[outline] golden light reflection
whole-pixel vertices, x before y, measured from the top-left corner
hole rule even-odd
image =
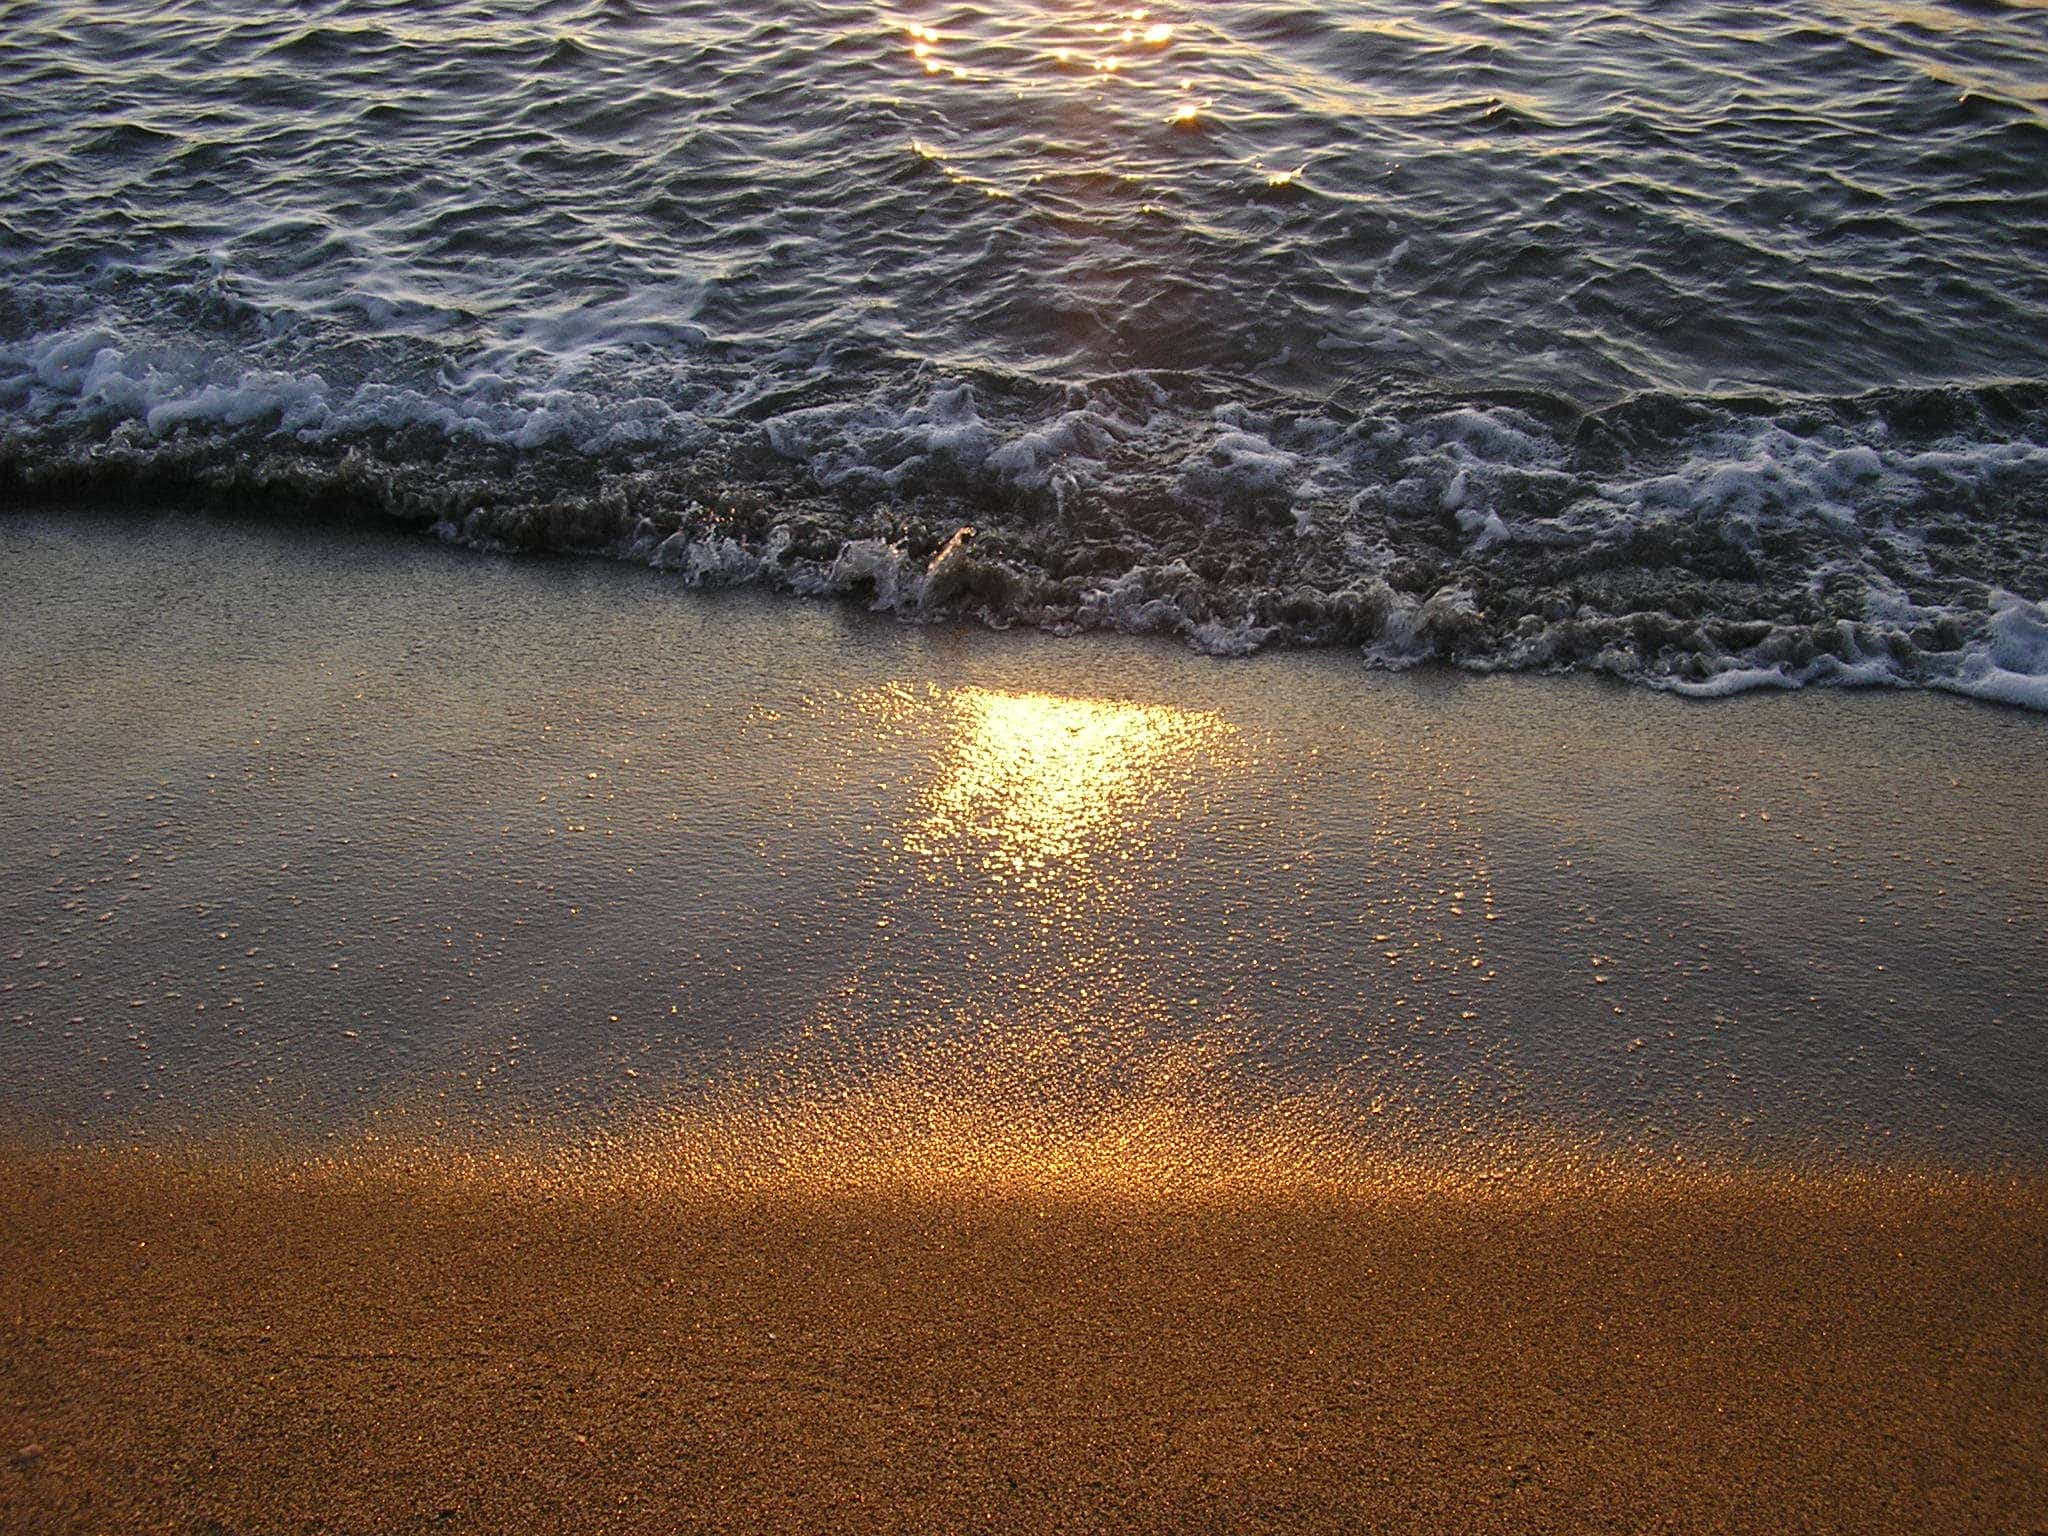
[[[913,65],[928,77],[956,80],[993,80],[1027,93],[1043,83],[1035,77],[1046,63],[1097,79],[1116,76],[1144,57],[1162,55],[1182,41],[1174,23],[1158,20],[1146,9],[1113,11],[1084,22],[1055,8],[1034,19],[1006,18],[992,30],[945,33],[926,23],[913,20],[900,23]],[[958,61],[962,48],[976,50],[976,68],[971,70]]]
[[[1059,171],[1021,165],[1015,135],[964,131],[918,153],[955,183],[1007,200],[1048,201],[1062,215],[1102,198],[1102,187],[1062,173],[1074,155],[1095,159],[1124,184],[1110,200],[1121,203],[1195,142],[1227,120],[1225,81],[1208,67],[1228,45],[1219,30],[1188,7],[1165,13],[1029,0],[988,13],[946,12],[943,27],[885,10],[889,33],[924,86],[950,91],[960,86],[1030,104],[1037,120],[1060,139]],[[1172,205],[1160,197],[1145,197],[1137,211],[1159,215]]]
[[[913,21],[904,28],[909,39],[912,57],[928,75],[947,76],[957,79],[967,79],[967,73],[964,69],[945,63],[938,52],[945,39],[936,29]]]
[[[1229,753],[1236,729],[1217,715],[1168,707],[965,688],[946,700],[960,721],[955,744],[906,841],[906,849],[925,858],[967,859],[1001,880],[1083,886],[1098,877],[1100,867],[1147,854],[1163,819],[1185,802],[1195,775]]]
[[[1111,1197],[1373,1187],[1436,1167],[1445,1153],[1482,1160],[1490,1177],[1532,1155],[1505,1067],[1467,1070],[1494,974],[1480,935],[1493,915],[1490,875],[1469,785],[1450,775],[1438,745],[1405,732],[1322,778],[1317,748],[1295,755],[1258,720],[1126,699],[897,682],[834,701],[831,795],[870,781],[880,796],[853,841],[869,862],[840,948],[793,1033],[731,1056],[660,1104],[620,1148],[665,1180],[739,1189],[922,1189]],[[1345,793],[1343,893],[1321,886],[1310,826],[1298,790]]]
[[[1167,866],[1185,854],[1256,757],[1233,724],[1215,713],[1117,700],[984,688],[892,685],[855,697],[861,737],[889,743],[889,762],[914,765],[894,817],[867,828],[878,871],[872,935],[792,1040],[665,1110],[653,1142],[663,1165],[707,1182],[826,1189],[887,1186],[1023,1191],[1217,1190],[1266,1183],[1305,1187],[1341,1155],[1322,1113],[1260,1086],[1231,1007],[1196,1010],[1183,962],[1139,941]]]

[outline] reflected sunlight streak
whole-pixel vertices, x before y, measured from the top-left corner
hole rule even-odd
[[[948,698],[961,721],[956,745],[905,846],[924,857],[967,858],[1000,879],[1013,876],[1032,886],[1051,879],[1075,886],[1088,884],[1097,861],[1126,860],[1149,849],[1161,820],[1184,800],[1189,780],[1226,748],[1235,728],[1216,715],[1164,707],[966,688]]]

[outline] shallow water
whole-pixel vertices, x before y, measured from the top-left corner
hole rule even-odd
[[[0,13],[0,482],[17,496],[102,491],[244,500],[274,511],[368,509],[469,542],[601,551],[680,570],[686,580],[848,595],[909,616],[1177,634],[1207,651],[1343,643],[1392,666],[1439,654],[1482,668],[1582,668],[1712,692],[1784,681],[1930,682],[2042,707],[2048,667],[2048,13],[2036,4],[1911,5],[1842,0],[1785,14],[1723,4],[1070,5],[603,4],[92,7],[18,0]]]
[[[896,626],[817,606],[681,594],[659,577],[580,563],[505,563],[387,538],[320,539],[258,526],[117,517],[17,520],[0,532],[10,583],[0,725],[0,1121],[38,1140],[170,1144],[237,1131],[318,1147],[424,1134],[445,1145],[583,1147],[730,1176],[907,1169],[972,1178],[1101,1170],[1173,1183],[1249,1168],[1309,1181],[1368,1159],[1472,1171],[1563,1159],[2039,1163],[2048,1140],[2048,1070],[2037,1010],[2048,972],[2040,718],[1936,697],[1768,696],[1708,707],[1585,681],[1362,676],[1341,659],[1281,656],[1222,666],[1155,644]]]

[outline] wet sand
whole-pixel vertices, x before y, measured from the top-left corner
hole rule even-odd
[[[2048,1159],[2048,1063],[2038,1013],[2048,982],[2048,718],[1940,696],[1822,692],[1697,704],[1582,679],[1372,674],[1345,653],[1214,662],[1167,643],[907,626],[840,607],[691,592],[666,576],[594,562],[509,562],[371,534],[106,515],[0,521],[7,635],[0,672],[0,1129],[77,1145],[178,1143],[238,1127],[325,1147],[402,1119],[494,1146],[508,1133],[569,1139],[709,1108],[723,1126],[765,1104],[767,1123],[721,1145],[730,1162],[879,1161],[1105,1140],[1124,1155],[1134,1121],[1167,1175],[1185,1164],[1190,1110],[1249,1148],[1312,1168],[1365,1151],[1457,1160],[1530,1139],[1656,1161],[1705,1155],[2041,1167]]]
[[[750,1531],[2040,1531],[2048,1505],[2048,1206],[2041,1184],[1902,1175],[1719,1177],[1204,1202],[877,1192],[833,1199],[604,1193],[431,1172],[192,1170],[151,1160],[13,1155],[0,1178],[1,1528],[19,1532]]]

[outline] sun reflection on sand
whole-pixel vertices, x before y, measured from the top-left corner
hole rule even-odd
[[[945,701],[959,722],[952,748],[905,843],[907,850],[929,860],[970,862],[999,879],[1016,879],[1028,888],[1053,885],[1070,890],[1098,879],[1106,866],[1152,854],[1160,822],[1185,803],[1191,777],[1230,751],[1235,729],[1218,716],[1166,707],[965,688]]]
[[[1245,1081],[1245,1040],[1229,1019],[1189,1013],[1178,963],[1132,946],[1131,912],[1155,906],[1190,840],[1214,822],[1257,750],[1236,724],[1214,713],[1130,701],[967,687],[879,688],[853,702],[861,727],[916,760],[896,827],[874,826],[869,845],[885,894],[871,910],[874,936],[784,1055],[744,1067],[699,1101],[671,1106],[667,1134],[633,1142],[684,1182],[1130,1190],[1309,1180],[1337,1158],[1327,1124]]]
[[[1372,840],[1371,874],[1334,927],[1304,923],[1294,898],[1313,906],[1313,857],[1275,854],[1270,794],[1316,771],[1258,726],[1194,707],[984,686],[894,684],[851,695],[830,727],[835,775],[884,776],[888,809],[860,827],[849,852],[868,867],[841,967],[788,1039],[722,1068],[717,1082],[673,1097],[607,1154],[681,1185],[841,1190],[860,1187],[1143,1193],[1376,1186],[1441,1167],[1444,1150],[1496,1170],[1559,1157],[1511,1118],[1501,1069],[1470,1080],[1427,1066],[1430,1049],[1477,1028],[1479,996],[1493,980],[1480,939],[1493,899],[1484,859],[1457,798],[1441,794],[1427,743],[1406,742],[1387,774],[1358,785],[1357,828]],[[1342,1004],[1350,1049],[1302,1071],[1329,1026],[1308,985],[1331,966],[1356,978]],[[1243,898],[1189,903],[1183,870],[1241,859]]]

